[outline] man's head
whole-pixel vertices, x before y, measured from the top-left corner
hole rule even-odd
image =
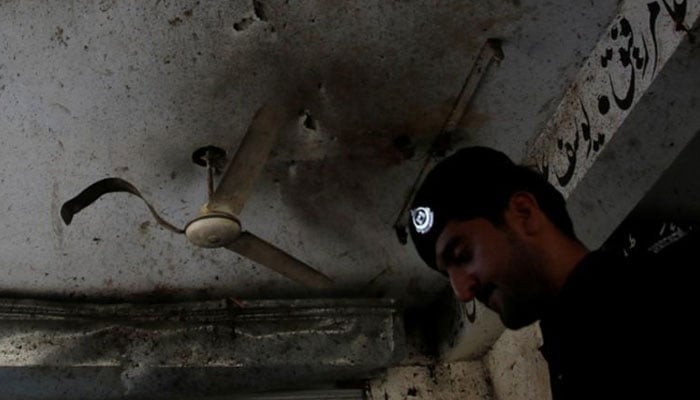
[[[525,167],[515,165],[504,153],[481,147],[469,147],[461,150],[441,162],[429,173],[415,197],[411,211],[411,236],[419,254],[427,264],[449,276],[455,294],[461,301],[469,301],[475,297],[500,314],[502,320],[507,327],[516,329],[535,321],[558,288],[560,280],[554,279],[553,266],[560,260],[554,259],[558,251],[554,246],[581,246],[575,236],[571,220],[566,210],[564,198],[541,175]]]

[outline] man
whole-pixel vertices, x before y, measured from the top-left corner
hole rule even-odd
[[[431,267],[448,276],[456,298],[465,302],[476,298],[498,314],[507,328],[518,329],[539,320],[544,340],[542,352],[549,365],[553,399],[588,398],[628,398],[656,394],[665,397],[683,387],[678,382],[684,371],[675,360],[682,348],[683,321],[696,310],[691,305],[692,290],[684,290],[689,272],[698,263],[684,260],[694,249],[685,239],[667,246],[674,251],[642,254],[625,258],[618,252],[590,251],[577,239],[563,197],[542,176],[528,168],[516,165],[503,153],[483,147],[471,147],[459,151],[442,161],[429,173],[415,197],[411,211],[411,237],[421,258]]]

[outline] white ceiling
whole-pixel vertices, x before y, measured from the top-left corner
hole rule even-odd
[[[3,254],[1,290],[7,294],[125,299],[173,299],[218,297],[392,296],[413,304],[423,302],[445,286],[443,279],[423,266],[411,246],[400,246],[391,227],[418,170],[428,143],[442,126],[482,44],[489,36],[503,39],[504,61],[490,68],[461,127],[456,144],[491,145],[520,160],[526,145],[552,113],[565,89],[615,13],[615,2],[605,1],[375,1],[369,2],[287,1],[60,1],[18,0],[0,2],[0,210],[0,250]],[[75,217],[71,226],[64,226],[58,212],[60,205],[94,181],[115,175],[133,182],[167,219],[183,227],[206,199],[205,172],[190,161],[191,152],[203,145],[217,145],[233,153],[255,110],[282,87],[293,86],[301,93],[313,125],[302,114],[297,124],[284,131],[242,217],[245,228],[276,244],[335,279],[337,287],[327,292],[312,292],[230,252],[194,248],[184,238],[158,228],[139,199],[122,194],[108,195]],[[408,160],[394,144],[399,136],[407,136],[417,149]]]

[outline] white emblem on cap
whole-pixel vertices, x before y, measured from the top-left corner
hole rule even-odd
[[[432,228],[434,216],[433,212],[430,208],[426,207],[421,207],[411,210],[412,222],[415,228],[416,232],[423,234],[427,232]]]

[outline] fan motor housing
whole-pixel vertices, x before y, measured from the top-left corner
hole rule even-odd
[[[207,248],[212,248],[225,247],[234,241],[241,234],[241,227],[240,223],[235,217],[225,214],[217,214],[202,215],[189,223],[186,228],[185,232],[187,237],[190,242],[197,246]]]

